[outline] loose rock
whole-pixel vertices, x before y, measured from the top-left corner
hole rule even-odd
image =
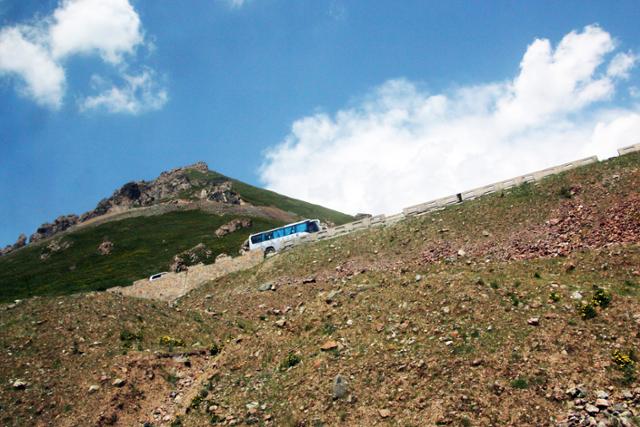
[[[338,374],[334,379],[333,386],[332,398],[335,400],[343,398],[347,394],[348,386],[346,380],[342,376]]]

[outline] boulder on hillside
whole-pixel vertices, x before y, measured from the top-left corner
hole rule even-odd
[[[252,222],[251,219],[234,219],[225,224],[221,226],[215,231],[215,235],[219,238],[231,233],[232,233],[244,228],[248,228],[252,226]]]
[[[114,246],[112,242],[108,240],[105,239],[98,247],[98,252],[102,255],[109,255],[112,251]]]
[[[187,271],[189,266],[201,263],[206,263],[207,261],[211,261],[212,255],[212,251],[207,248],[203,243],[199,243],[199,244],[174,256],[173,261],[169,268],[173,272]]]

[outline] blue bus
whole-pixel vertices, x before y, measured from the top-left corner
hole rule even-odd
[[[283,246],[285,242],[299,238],[302,236],[320,231],[320,221],[316,219],[311,220],[307,219],[298,222],[285,225],[277,228],[254,234],[249,236],[249,250],[263,249],[266,254],[278,251]]]

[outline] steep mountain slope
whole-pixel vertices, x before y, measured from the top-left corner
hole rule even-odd
[[[251,269],[223,277],[189,293],[172,307],[103,293],[30,299],[0,310],[0,381],[0,418],[5,425],[45,424],[70,425],[266,425],[283,426],[354,425],[488,425],[523,426],[640,425],[640,388],[637,365],[640,336],[640,154],[632,154],[582,168],[385,227],[296,247]]]
[[[198,262],[213,263],[217,255],[224,253],[235,256],[244,240],[252,233],[306,217],[318,218],[327,223],[343,223],[350,220],[350,216],[318,206],[260,189],[211,171],[203,162],[162,173],[156,180],[127,183],[110,197],[101,201],[94,210],[81,215],[67,215],[39,227],[26,246],[6,249],[6,254],[0,258],[0,301],[9,301],[37,295],[61,295],[80,291],[103,290],[109,287],[130,285],[132,281],[157,272],[168,270],[175,255],[202,243],[210,255]],[[250,226],[220,237],[213,233],[225,223],[239,219],[249,220]]]

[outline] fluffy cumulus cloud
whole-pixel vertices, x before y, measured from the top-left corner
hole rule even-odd
[[[633,53],[615,53],[615,42],[608,33],[598,26],[588,26],[581,31],[568,33],[554,48],[549,40],[539,38],[529,45],[521,61],[518,75],[511,80],[459,88],[443,93],[426,93],[418,84],[402,79],[390,80],[377,87],[354,106],[331,114],[319,113],[295,121],[286,140],[267,151],[261,170],[261,179],[270,189],[347,212],[392,213],[408,206],[589,155],[611,156],[617,147],[640,142],[640,108],[615,108],[611,105],[616,90],[629,75],[637,58]]]
[[[127,59],[134,58],[136,49],[146,44],[139,16],[128,0],[62,0],[51,15],[40,18],[29,25],[16,25],[0,29],[0,74],[11,77],[16,81],[20,92],[44,106],[59,108],[63,103],[66,86],[65,60],[75,55],[96,55],[121,73],[125,84],[122,88],[113,88],[113,94],[120,93],[129,105],[138,104],[137,108],[106,108],[114,112],[138,112],[157,108],[159,99],[166,99],[166,93],[149,80],[154,74],[145,71],[137,78],[145,81],[141,83],[127,73],[130,65]],[[102,94],[95,97],[90,97],[81,104],[85,110],[91,105],[98,107],[108,105],[107,101],[95,103],[95,98],[108,95]],[[150,93],[152,87],[156,92]],[[139,95],[136,100],[130,99]]]

